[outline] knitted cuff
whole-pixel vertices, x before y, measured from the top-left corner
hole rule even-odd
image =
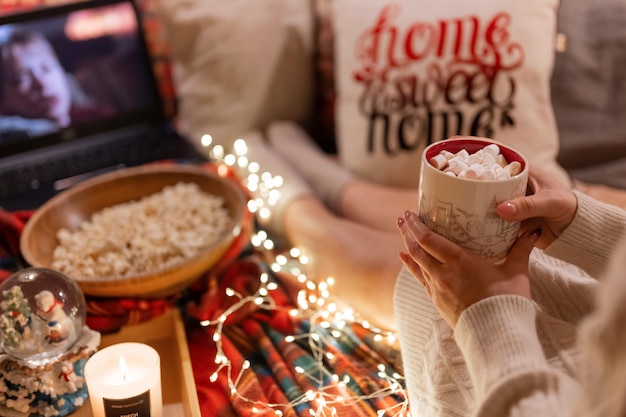
[[[521,296],[505,295],[490,297],[472,305],[462,313],[455,329],[455,339],[463,353],[478,396],[482,397],[502,379],[530,368],[545,365],[546,361],[537,334],[535,324],[536,311],[533,302]]]
[[[578,202],[577,212],[572,222],[563,232],[560,237],[545,250],[546,254],[573,264],[583,269],[592,276],[597,277],[603,275],[616,245],[626,231],[626,212],[620,208],[600,202],[582,193],[575,191]]]

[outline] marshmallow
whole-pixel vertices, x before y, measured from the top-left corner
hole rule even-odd
[[[442,170],[447,166],[448,162],[448,161],[444,155],[440,153],[431,158],[429,161],[431,165],[440,170]]]
[[[522,170],[521,164],[517,161],[513,161],[504,168],[509,172],[511,176],[514,176],[520,173]]]
[[[485,169],[482,173],[480,177],[477,179],[487,181],[493,180],[497,180],[496,175],[494,171],[489,169]]]
[[[488,152],[483,152],[481,157],[480,162],[483,165],[487,165],[492,166],[497,163],[496,162],[496,156]]]
[[[467,170],[465,170],[465,178],[470,179],[479,179],[483,173],[484,169],[481,164],[475,163],[471,164]]]
[[[451,152],[446,150],[443,150],[439,153],[442,155],[447,159],[445,160],[449,160],[451,159],[455,156],[454,153]]]
[[[447,170],[452,172],[456,175],[458,176],[461,172],[466,170],[470,167],[465,163],[462,158],[456,157],[454,157],[448,161],[448,166]]]
[[[455,153],[443,150],[428,161],[436,168],[449,175],[467,179],[488,181],[493,180],[506,180],[522,172],[522,166],[520,162],[516,161],[509,163],[506,159],[500,152],[500,147],[495,144],[490,144],[470,155],[465,148]]]
[[[467,150],[463,149],[462,150],[456,153],[455,156],[459,157],[464,160],[467,160],[469,157],[469,153]]]
[[[510,172],[503,168],[500,168],[496,170],[496,179],[499,180],[505,180],[511,178]]]
[[[483,148],[483,151],[490,154],[495,157],[496,156],[501,154],[499,146],[495,144],[490,144]]]

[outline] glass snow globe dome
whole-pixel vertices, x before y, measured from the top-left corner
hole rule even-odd
[[[34,366],[38,366],[54,361],[70,349],[78,338],[85,323],[86,315],[86,303],[84,295],[77,283],[58,271],[46,268],[33,268],[20,269],[0,284],[0,345],[4,353],[15,359]]]

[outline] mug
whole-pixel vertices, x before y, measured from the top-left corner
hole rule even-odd
[[[509,222],[502,219],[496,212],[496,206],[507,200],[525,195],[527,186],[529,166],[527,160],[521,153],[510,147],[490,139],[475,137],[455,137],[430,144],[422,153],[421,169],[418,196],[418,213],[421,220],[432,230],[457,244],[478,254],[490,262],[497,263],[505,258],[518,236],[520,222]],[[454,176],[434,166],[430,161],[444,150],[454,154],[464,150],[471,154],[494,143],[508,163],[516,161],[520,164],[520,172],[506,179],[473,179]]]

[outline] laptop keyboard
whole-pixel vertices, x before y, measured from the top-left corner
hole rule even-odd
[[[38,162],[32,162],[7,172],[0,173],[0,199],[5,199],[14,195],[53,186],[56,181],[78,175],[126,166],[134,166],[157,160],[182,158],[200,160],[199,156],[195,155],[188,149],[182,149],[181,139],[175,139],[171,131],[167,130],[143,134],[153,136],[147,139],[139,140],[135,136],[123,137],[112,141],[110,140],[87,147],[79,152],[74,148],[69,152]]]

